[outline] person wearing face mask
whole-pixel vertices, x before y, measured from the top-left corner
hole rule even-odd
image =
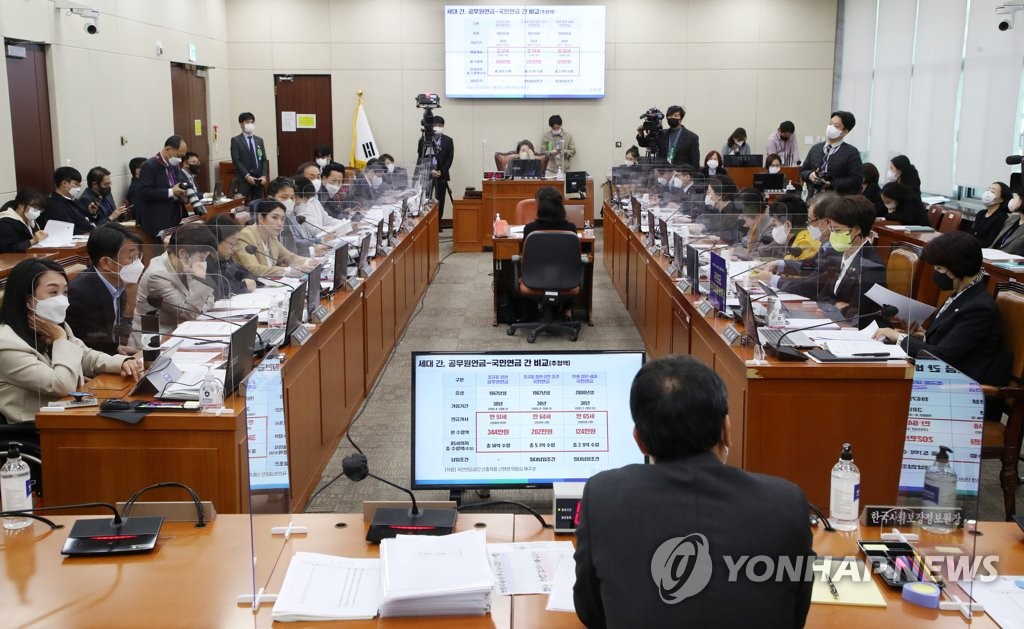
[[[695,217],[695,222],[701,226],[702,233],[716,236],[726,243],[730,244],[738,242],[741,236],[740,229],[742,222],[739,217],[741,213],[740,206],[734,203],[732,198],[736,196],[735,187],[715,178],[707,180],[704,198],[704,205],[699,211],[699,216]]]
[[[257,278],[233,259],[239,245],[239,237],[242,227],[231,215],[225,213],[208,218],[206,222],[217,242],[216,256],[210,255],[207,259],[207,272],[204,281],[213,288],[215,300],[220,300],[234,295],[250,293],[257,287]]]
[[[986,287],[986,277],[982,268],[982,246],[975,237],[965,232],[956,231],[943,234],[928,243],[922,251],[922,259],[934,267],[933,280],[940,290],[953,291],[933,317],[926,331],[917,329],[901,330],[885,327],[876,331],[875,338],[895,342],[913,358],[924,351],[942,360],[981,384],[1004,386],[1009,380],[1012,358],[1002,347],[1000,315],[993,298]]]
[[[551,115],[548,121],[549,129],[543,133],[539,145],[541,154],[547,154],[546,176],[552,177],[556,175],[560,169],[563,173],[571,171],[571,159],[577,154],[573,136],[563,128],[562,118],[558,115]]]
[[[855,115],[846,111],[834,111],[825,129],[826,141],[814,145],[810,150],[801,168],[801,179],[809,184],[808,198],[821,191],[830,190],[843,195],[852,195],[859,194],[864,177],[863,168],[859,150],[844,141],[856,124]]]
[[[333,148],[329,145],[321,144],[315,146],[313,150],[314,162],[322,172],[327,165],[333,162]]]
[[[370,159],[360,174],[355,177],[350,185],[347,199],[361,209],[370,208],[378,199],[383,197],[386,190],[384,184],[385,168],[378,160]]]
[[[666,161],[673,165],[688,164],[695,168],[699,166],[699,136],[683,125],[682,121],[686,113],[683,107],[675,104],[666,109],[665,118],[669,128],[657,134],[656,139],[651,137],[644,129],[642,125],[637,128],[636,140],[638,145],[647,149],[660,161]]]
[[[734,130],[723,147],[721,153],[724,155],[747,155],[751,154],[750,146],[746,143],[747,138],[747,134],[744,128],[741,127]]]
[[[262,200],[255,209],[257,222],[242,229],[234,257],[247,270],[258,277],[298,277],[312,270],[317,264],[317,260],[292,253],[280,242],[279,237],[284,228],[286,208],[283,203],[273,200]]]
[[[505,179],[538,178],[541,176],[541,161],[536,155],[533,144],[529,140],[523,139],[518,142],[515,151],[515,157],[508,162],[505,171]]]
[[[285,207],[284,226],[279,235],[280,242],[291,252],[300,256],[309,256],[312,247],[313,253],[318,256],[323,255],[329,248],[321,243],[321,234],[316,232],[311,226],[301,225],[297,218],[295,196],[295,185],[292,179],[284,177],[278,177],[268,185],[268,198],[279,202]],[[252,215],[256,215],[258,206],[264,200],[258,199],[250,202],[249,207]]]
[[[330,232],[334,235],[343,235],[351,232],[351,220],[334,218],[323,207],[316,192],[316,188],[310,180],[303,176],[299,176],[294,179],[295,209],[296,217],[303,217],[302,226],[307,237],[311,237],[326,241],[333,237],[324,232]]]
[[[314,186],[315,191],[319,191],[322,183],[321,176],[321,167],[315,162],[310,161],[302,163],[297,170],[295,177],[304,177]]]
[[[886,218],[888,214],[888,210],[881,196],[881,189],[879,185],[879,173],[877,167],[870,163],[863,163],[863,169],[864,177],[861,194],[871,202],[876,207],[876,217],[881,218]]]
[[[908,186],[897,182],[888,182],[881,190],[881,198],[887,211],[886,219],[898,222],[902,225],[908,225],[929,226],[928,213],[915,191]]]
[[[380,156],[380,162],[384,165],[386,172],[384,176],[385,183],[390,189],[397,190],[405,190],[409,188],[409,180],[407,170],[397,165],[393,156],[389,154],[385,153]]]
[[[766,173],[774,175],[782,174],[782,185],[781,189],[792,189],[788,179],[782,171],[782,158],[777,154],[768,154],[765,159]]]
[[[781,202],[774,202],[768,207],[767,222],[759,237],[750,249],[750,259],[775,259],[782,258],[789,249],[789,242],[793,225],[788,212],[788,206]]]
[[[55,170],[53,179],[55,188],[48,198],[42,215],[39,220],[44,229],[47,221],[56,220],[74,224],[74,235],[87,234],[95,227],[83,206],[77,202],[83,191],[82,176],[78,170],[69,166],[62,166]]]
[[[163,230],[176,227],[186,215],[184,204],[185,192],[179,183],[182,178],[180,167],[183,157],[187,151],[187,146],[182,136],[174,135],[167,138],[160,152],[144,162],[140,169],[139,199],[135,211],[139,227],[152,238],[158,239],[158,234]]]
[[[350,213],[347,209],[351,206],[346,202],[348,188],[345,184],[345,167],[337,163],[330,163],[323,169],[320,187],[317,194],[321,204],[330,216],[337,218],[348,218]]]
[[[0,253],[22,253],[26,251],[33,245],[44,240],[47,236],[46,232],[41,229],[37,222],[42,213],[41,209],[45,202],[45,197],[39,192],[32,188],[22,188],[13,200],[6,203],[0,211]]]
[[[216,253],[218,243],[208,227],[201,223],[189,223],[175,230],[164,253],[150,261],[139,282],[132,326],[136,331],[132,333],[132,344],[140,347],[141,339],[138,331],[142,329],[141,315],[155,310],[147,301],[150,296],[159,297],[162,301],[159,310],[159,329],[162,334],[171,333],[176,326],[183,322],[196,319],[199,314],[211,308],[214,302],[214,290],[207,282],[207,258]]]
[[[779,155],[782,161],[782,166],[795,166],[800,164],[800,159],[799,150],[795,136],[795,126],[792,122],[787,120],[782,122],[776,131],[772,133],[767,142],[764,151],[765,155],[775,154]]]
[[[836,255],[828,244],[829,232],[828,208],[840,198],[834,191],[814,196],[810,204],[804,205],[807,217],[806,228],[798,232],[784,258],[783,271],[788,275],[806,275],[811,272],[815,272],[819,266],[825,264],[822,258],[827,255]],[[790,215],[796,214],[793,207],[802,202],[799,197],[788,195],[782,198],[790,207]]]
[[[137,285],[144,271],[141,239],[128,228],[112,222],[95,229],[90,235],[86,245],[91,265],[70,282],[68,293],[70,304],[67,314],[67,322],[77,337],[89,347],[108,354],[131,353],[135,351],[126,344],[129,338]]]
[[[451,168],[454,160],[454,143],[451,137],[444,132],[445,121],[443,117],[435,115],[433,119],[433,135],[425,140],[422,136],[418,139],[417,154],[421,160],[429,160],[429,164],[425,164],[431,174],[431,197],[437,201],[439,211],[438,216],[439,222],[443,217],[446,201],[446,195],[450,195],[449,186]],[[428,145],[433,156],[426,157]]]
[[[909,187],[919,196],[921,192],[921,180],[917,169],[905,155],[899,155],[890,160],[889,165],[889,169],[886,174],[886,182],[890,182],[894,181]]]
[[[1024,209],[1021,205],[1021,191],[1013,192],[1012,198],[1007,205],[1010,213],[1006,219],[1003,228],[996,236],[991,247],[1016,255],[1024,255]]]
[[[69,303],[67,295],[68,282],[64,269],[52,260],[32,258],[21,261],[10,272],[5,287],[5,297],[0,308],[0,413],[9,424],[32,421],[40,408],[75,391],[81,390],[85,380],[102,373],[119,374],[137,381],[144,368],[139,360],[130,356],[113,356],[90,348],[77,338],[65,321]]]
[[[1004,182],[992,182],[982,194],[981,200],[984,206],[984,211],[979,212],[975,215],[971,233],[980,241],[983,248],[991,248],[999,235],[1006,228],[1008,219],[1012,212],[1018,212],[1020,205],[1020,198],[1016,193],[1012,194],[1009,187]]]
[[[90,221],[99,226],[111,221],[121,221],[127,209],[124,205],[116,207],[112,194],[110,171],[100,165],[89,170],[86,176],[86,186],[78,200],[79,205],[85,208]]]
[[[201,160],[195,152],[189,151],[184,155],[182,167],[183,181],[189,185],[194,190],[200,198],[204,195],[199,187],[197,178],[201,172]]]
[[[717,151],[712,150],[704,157],[704,164],[700,171],[705,178],[719,177],[728,174],[727,170],[722,164],[723,160],[721,154]]]
[[[146,158],[142,157],[136,157],[129,160],[128,169],[131,177],[129,185],[125,195],[126,219],[131,216],[131,209],[138,205],[140,201],[140,194],[141,182],[140,177],[142,165],[146,162]]]
[[[255,135],[255,116],[249,112],[243,112],[238,117],[241,133],[231,138],[230,147],[231,159],[235,169],[235,177],[233,185],[236,192],[250,199],[263,197],[263,187],[268,183],[269,169],[269,163],[264,141],[261,137]]]

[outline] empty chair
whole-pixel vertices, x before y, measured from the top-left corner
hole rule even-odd
[[[537,202],[533,197],[527,199],[523,199],[517,203],[514,213],[512,225],[525,225],[534,221],[537,217]]]
[[[919,252],[903,247],[896,247],[891,251],[886,268],[886,287],[895,292],[907,297],[913,298],[916,291],[919,267]]]
[[[581,253],[580,239],[576,234],[568,231],[542,230],[531,233],[524,242],[522,255],[512,257],[516,290],[518,295],[537,301],[543,309],[543,316],[540,322],[511,323],[507,331],[508,335],[514,335],[517,329],[526,328],[530,330],[527,340],[532,344],[541,332],[564,332],[570,334],[570,341],[577,341],[582,322],[571,320],[560,320],[563,312],[580,293],[584,275],[584,268],[589,259]]]
[[[931,205],[928,211],[929,226],[933,229],[938,230],[943,217],[944,207],[940,205]]]
[[[938,228],[938,232],[947,233],[959,230],[960,224],[962,220],[962,212],[955,210],[944,210],[942,213],[942,217]]]

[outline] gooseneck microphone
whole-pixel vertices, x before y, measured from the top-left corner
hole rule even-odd
[[[240,282],[247,279],[251,279],[255,281],[258,287],[265,286],[264,282],[269,282],[289,289],[290,290],[295,289],[290,285],[271,278],[263,277],[252,277],[250,273],[244,269],[239,268],[235,270],[233,277]]]
[[[233,325],[241,328],[243,324],[216,316],[185,306],[178,305],[167,301],[160,295],[149,295],[146,300],[148,305],[158,310],[164,305],[170,306],[172,308],[192,314],[205,316],[207,318]]]
[[[836,323],[853,321],[861,317],[870,318],[879,315],[889,319],[898,314],[898,308],[891,305],[883,305],[879,310],[862,315],[858,314],[836,321],[830,321],[809,326],[786,331],[775,345],[766,344],[764,350],[769,355],[783,361],[807,361],[807,356],[794,348],[781,346],[787,335],[800,331],[804,331],[829,325]]]
[[[324,234],[334,237],[335,233],[307,220],[307,217],[298,214],[295,218],[298,224],[303,225],[307,225],[312,227],[318,231]]]
[[[728,277],[727,280],[731,280],[739,276],[750,272],[754,270],[773,263],[778,261],[773,259],[772,260],[768,260],[758,264],[750,267],[742,271],[733,274]]]

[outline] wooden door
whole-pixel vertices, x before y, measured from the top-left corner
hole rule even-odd
[[[332,145],[335,161],[345,163],[347,153],[337,146],[333,146],[333,133],[331,83],[329,75],[274,75],[275,87],[277,143],[277,171],[279,176],[293,176],[301,163],[313,160],[313,148],[319,144]],[[292,116],[298,117],[298,124],[294,131],[286,130],[283,124],[283,115],[290,120]],[[308,128],[305,123],[310,119],[298,116],[315,114],[315,128]]]
[[[196,180],[202,192],[211,192],[213,188],[210,175],[212,166],[209,162],[209,137],[207,105],[206,69],[190,65],[170,64],[171,78],[174,134],[182,136],[187,144],[188,150],[197,153],[203,168]]]
[[[5,40],[6,64],[12,124],[12,140],[17,188],[32,187],[46,195],[53,187],[54,160],[45,53],[44,45]]]

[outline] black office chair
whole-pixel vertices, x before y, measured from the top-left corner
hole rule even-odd
[[[42,496],[42,467],[40,438],[35,422],[6,423],[3,417],[0,417],[0,467],[6,462],[9,449],[13,446],[19,449],[23,460],[29,465],[31,477],[37,495]]]
[[[506,334],[512,336],[520,327],[529,329],[528,342],[533,343],[541,332],[567,332],[574,343],[577,339],[581,328],[581,322],[557,320],[568,302],[580,294],[584,276],[584,267],[589,262],[587,257],[581,254],[580,238],[574,233],[567,231],[533,231],[525,240],[522,255],[512,256],[515,284],[518,295],[537,301],[542,306],[543,316],[541,321],[510,324]]]

